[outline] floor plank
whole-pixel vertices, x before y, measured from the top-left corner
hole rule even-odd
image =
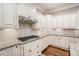
[[[70,52],[68,50],[62,49],[54,46],[50,46],[50,45],[41,53],[47,56],[70,56]]]

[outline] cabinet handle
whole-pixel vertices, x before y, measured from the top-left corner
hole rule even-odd
[[[60,40],[60,38],[57,39]]]
[[[32,50],[29,50],[30,53]]]
[[[17,27],[17,25],[14,26]]]
[[[15,47],[18,48],[18,46]]]
[[[39,47],[38,45],[37,47]]]
[[[38,51],[37,53],[39,53]]]

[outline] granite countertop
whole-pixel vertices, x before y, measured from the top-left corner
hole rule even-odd
[[[61,36],[68,37],[79,38],[79,36],[75,35],[70,35],[58,34],[49,34],[45,36],[53,35],[56,36]]]
[[[31,39],[24,42],[21,41],[17,39],[14,43],[11,43],[11,42],[2,46],[0,46],[0,50],[6,49],[17,45],[20,45],[29,43],[40,39],[41,38],[34,38],[36,39]]]
[[[0,43],[0,50],[8,48],[13,46],[25,44],[32,42],[36,40],[38,40],[44,37],[49,36],[53,36],[51,35],[55,36],[59,36],[70,37],[79,38],[79,36],[69,36],[61,34],[50,34],[41,36],[39,37],[41,38],[31,39],[24,42],[22,42],[17,39],[14,41],[3,44]]]

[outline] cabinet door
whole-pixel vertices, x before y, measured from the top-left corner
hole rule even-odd
[[[78,14],[77,18],[78,16],[77,21],[77,27],[79,30],[79,7],[78,9]]]
[[[53,28],[56,28],[57,26],[57,17],[55,16],[53,16],[52,20],[52,24]]]
[[[62,28],[63,24],[63,15],[61,14],[62,15],[58,15],[57,18],[57,28]]]
[[[29,8],[29,16],[33,17],[35,20],[36,16],[36,8],[32,5],[30,3],[28,10]]]
[[[69,28],[70,22],[69,18],[69,14],[65,14],[63,15],[64,19],[64,23],[63,21],[64,28]]]
[[[42,53],[39,53],[42,51],[39,50],[40,48],[39,42],[40,43],[38,39],[37,41],[31,42],[27,44],[24,44],[24,55],[27,56],[36,56]]]
[[[41,39],[39,41],[38,47],[39,45],[39,50],[41,53],[44,49],[44,41],[45,40]]]
[[[75,12],[71,12],[73,13],[68,13],[64,15],[64,23],[63,24],[65,28],[76,28],[77,26],[77,13]]]
[[[3,23],[6,25],[14,25],[15,24],[16,16],[16,4],[10,3],[6,3],[4,4],[3,5]]]
[[[37,11],[36,12],[37,17],[36,18],[38,22],[35,24],[35,28],[38,29],[42,28],[41,27],[41,22],[40,17],[40,13],[41,12]]]
[[[46,23],[47,27],[48,28],[52,28],[52,18],[53,20],[52,15],[46,15],[47,17],[46,16],[47,20],[46,18],[47,23],[46,21],[47,25]]]
[[[2,24],[2,20],[3,22],[2,17],[3,17],[2,14],[3,10],[2,12],[2,3],[0,3],[0,27]]]
[[[65,40],[65,48],[68,49],[70,48],[70,42],[72,39],[72,37],[66,37],[62,38]]]
[[[61,48],[65,48],[65,39],[64,41],[63,36],[58,36],[58,46],[63,47]]]
[[[55,41],[55,45],[58,47],[65,48],[65,39],[64,41],[63,36],[57,36],[57,39]]]
[[[19,45],[12,47],[12,55],[15,56],[20,56],[20,45]]]
[[[75,12],[71,14],[71,19],[70,17],[71,21],[71,28],[77,28],[77,12]]]
[[[8,49],[4,49],[0,51],[0,56],[12,56],[12,48],[6,48]]]
[[[49,40],[49,44],[52,45],[56,45],[57,36],[51,36]]]
[[[20,45],[20,55],[23,56],[24,56],[24,45]]]
[[[49,43],[47,38],[44,38],[44,49],[48,47]]]

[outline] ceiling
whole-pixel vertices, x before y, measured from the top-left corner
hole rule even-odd
[[[65,9],[74,7],[79,6],[79,3],[35,3],[37,4],[33,4],[35,5],[43,10],[44,13],[52,14],[52,13]]]

